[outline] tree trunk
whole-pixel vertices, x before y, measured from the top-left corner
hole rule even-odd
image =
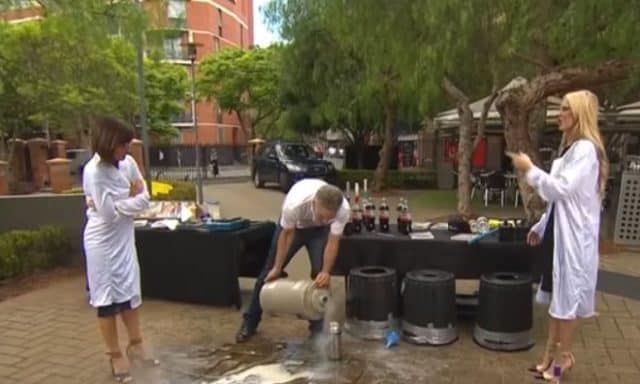
[[[247,122],[247,119],[243,115],[242,111],[236,110],[236,115],[237,115],[240,127],[248,141],[254,139],[253,125]],[[247,153],[247,157],[248,165],[251,166],[253,162],[255,144],[250,144],[246,149]]]
[[[7,151],[8,152],[6,147],[5,136],[4,132],[0,131],[0,160],[7,161],[8,161],[7,155]]]
[[[500,94],[496,101],[496,105],[502,117],[504,128],[504,134],[508,152],[509,151],[517,152],[521,151],[529,155],[534,164],[539,164],[539,155],[537,149],[532,144],[529,134],[529,114],[526,108],[519,103],[519,97],[523,92],[523,88],[521,87],[512,90],[508,90]],[[527,219],[531,221],[537,221],[544,211],[545,207],[545,203],[528,184],[521,172],[517,172],[518,180],[518,184]]]
[[[448,95],[456,101],[457,109],[460,121],[457,159],[458,165],[457,212],[464,217],[470,217],[472,212],[471,207],[471,160],[473,148],[472,131],[474,119],[473,114],[469,106],[469,100],[468,96],[455,86],[449,79],[445,78],[443,81],[444,88]]]
[[[539,151],[542,137],[544,133],[546,126],[546,112],[547,114],[546,99],[538,103],[532,110],[530,114],[528,128],[528,132],[532,147],[534,152],[539,155]]]
[[[372,189],[374,192],[378,192],[383,189],[386,176],[389,166],[394,142],[393,131],[396,121],[397,111],[397,107],[395,103],[387,100],[384,106],[385,118],[385,132],[383,145],[379,153],[380,157],[377,167],[375,171]]]
[[[363,169],[364,167],[364,150],[365,146],[364,142],[364,138],[360,137],[354,137],[353,147],[355,152],[356,160],[356,168],[359,169]]]
[[[598,86],[628,78],[638,68],[638,64],[628,61],[610,61],[593,68],[567,68],[539,75],[533,78],[530,82],[501,92],[496,101],[496,106],[502,117],[503,121],[507,150],[516,152],[521,151],[528,154],[536,165],[540,165],[539,154],[531,139],[529,121],[531,112],[549,96],[586,88]],[[518,173],[518,181],[525,211],[528,219],[533,221],[538,219],[544,211],[545,204],[542,200],[526,182],[523,174]]]

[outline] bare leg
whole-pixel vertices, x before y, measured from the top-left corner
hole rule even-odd
[[[110,355],[114,373],[116,374],[129,372],[129,361],[125,356],[121,354],[120,347],[118,341],[118,334],[115,315],[110,317],[99,318],[99,327],[104,341]]]
[[[135,341],[142,339],[141,329],[140,331],[139,315],[137,309],[132,309],[130,310],[124,311],[121,313],[122,319],[126,327],[130,341]]]
[[[563,371],[570,367],[574,364],[574,360],[573,356],[570,351],[572,345],[573,337],[580,324],[580,319],[574,319],[572,320],[560,320],[559,323],[558,341],[560,346],[560,350],[562,361],[558,363],[562,366]]]
[[[544,351],[540,362],[529,370],[541,373],[548,369],[551,364],[554,357],[555,348],[558,341],[558,320],[553,318],[549,316],[548,323],[548,334],[546,343]]]
[[[578,319],[569,320],[555,319],[557,330],[557,348],[559,348],[559,361],[555,362],[560,365],[562,372],[563,373],[574,366],[575,360],[571,351],[570,353],[573,336],[580,323]],[[548,371],[545,371],[543,377],[549,381],[553,376],[553,367],[549,367]]]
[[[137,309],[131,309],[121,313],[122,318],[127,330],[129,338],[129,345],[127,349],[127,354],[133,357],[141,359],[145,364],[154,365],[158,365],[158,362],[154,359],[150,359],[142,342],[142,336],[139,319],[139,313]]]

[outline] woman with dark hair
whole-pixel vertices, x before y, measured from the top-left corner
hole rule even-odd
[[[110,357],[112,373],[117,382],[127,383],[133,381],[129,371],[129,359],[135,359],[152,366],[159,364],[157,360],[148,357],[142,342],[137,308],[141,305],[140,275],[136,252],[134,233],[134,216],[146,210],[149,204],[149,195],[138,167],[132,156],[128,155],[129,145],[133,138],[133,131],[123,123],[113,118],[99,118],[93,137],[93,147],[94,155],[84,168],[83,177],[83,186],[87,202],[87,222],[84,232],[84,247],[86,256],[90,303],[97,311],[99,326]],[[126,356],[122,355],[118,341],[116,318],[119,314],[126,327],[129,337],[129,344],[126,350]]]

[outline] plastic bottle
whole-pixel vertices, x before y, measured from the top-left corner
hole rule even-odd
[[[386,198],[382,198],[379,209],[379,223],[380,231],[383,232],[389,232],[389,207]]]
[[[397,206],[397,210],[398,214],[397,223],[398,230],[400,233],[404,233],[404,208],[405,204],[404,202],[404,198],[401,198]]]
[[[412,216],[409,209],[408,202],[409,201],[405,201],[404,214],[404,230],[407,235],[412,232]]]
[[[367,231],[371,232],[375,230],[376,215],[375,214],[375,204],[372,199],[367,202],[367,204],[365,209],[366,213],[366,219],[365,224]]]

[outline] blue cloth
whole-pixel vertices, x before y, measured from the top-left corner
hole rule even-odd
[[[329,232],[329,226],[321,226],[319,227],[312,227],[295,229],[294,235],[290,247],[285,256],[284,269],[299,249],[305,246],[308,252],[311,266],[311,278],[314,278],[322,269],[324,252]],[[255,284],[250,305],[243,316],[249,327],[253,329],[257,328],[262,316],[262,310],[260,302],[260,292],[268,272],[272,269],[275,262],[277,243],[282,227],[278,224],[274,232],[267,260]],[[321,332],[323,327],[323,320],[316,320],[314,321],[309,321],[309,330],[312,332]]]

